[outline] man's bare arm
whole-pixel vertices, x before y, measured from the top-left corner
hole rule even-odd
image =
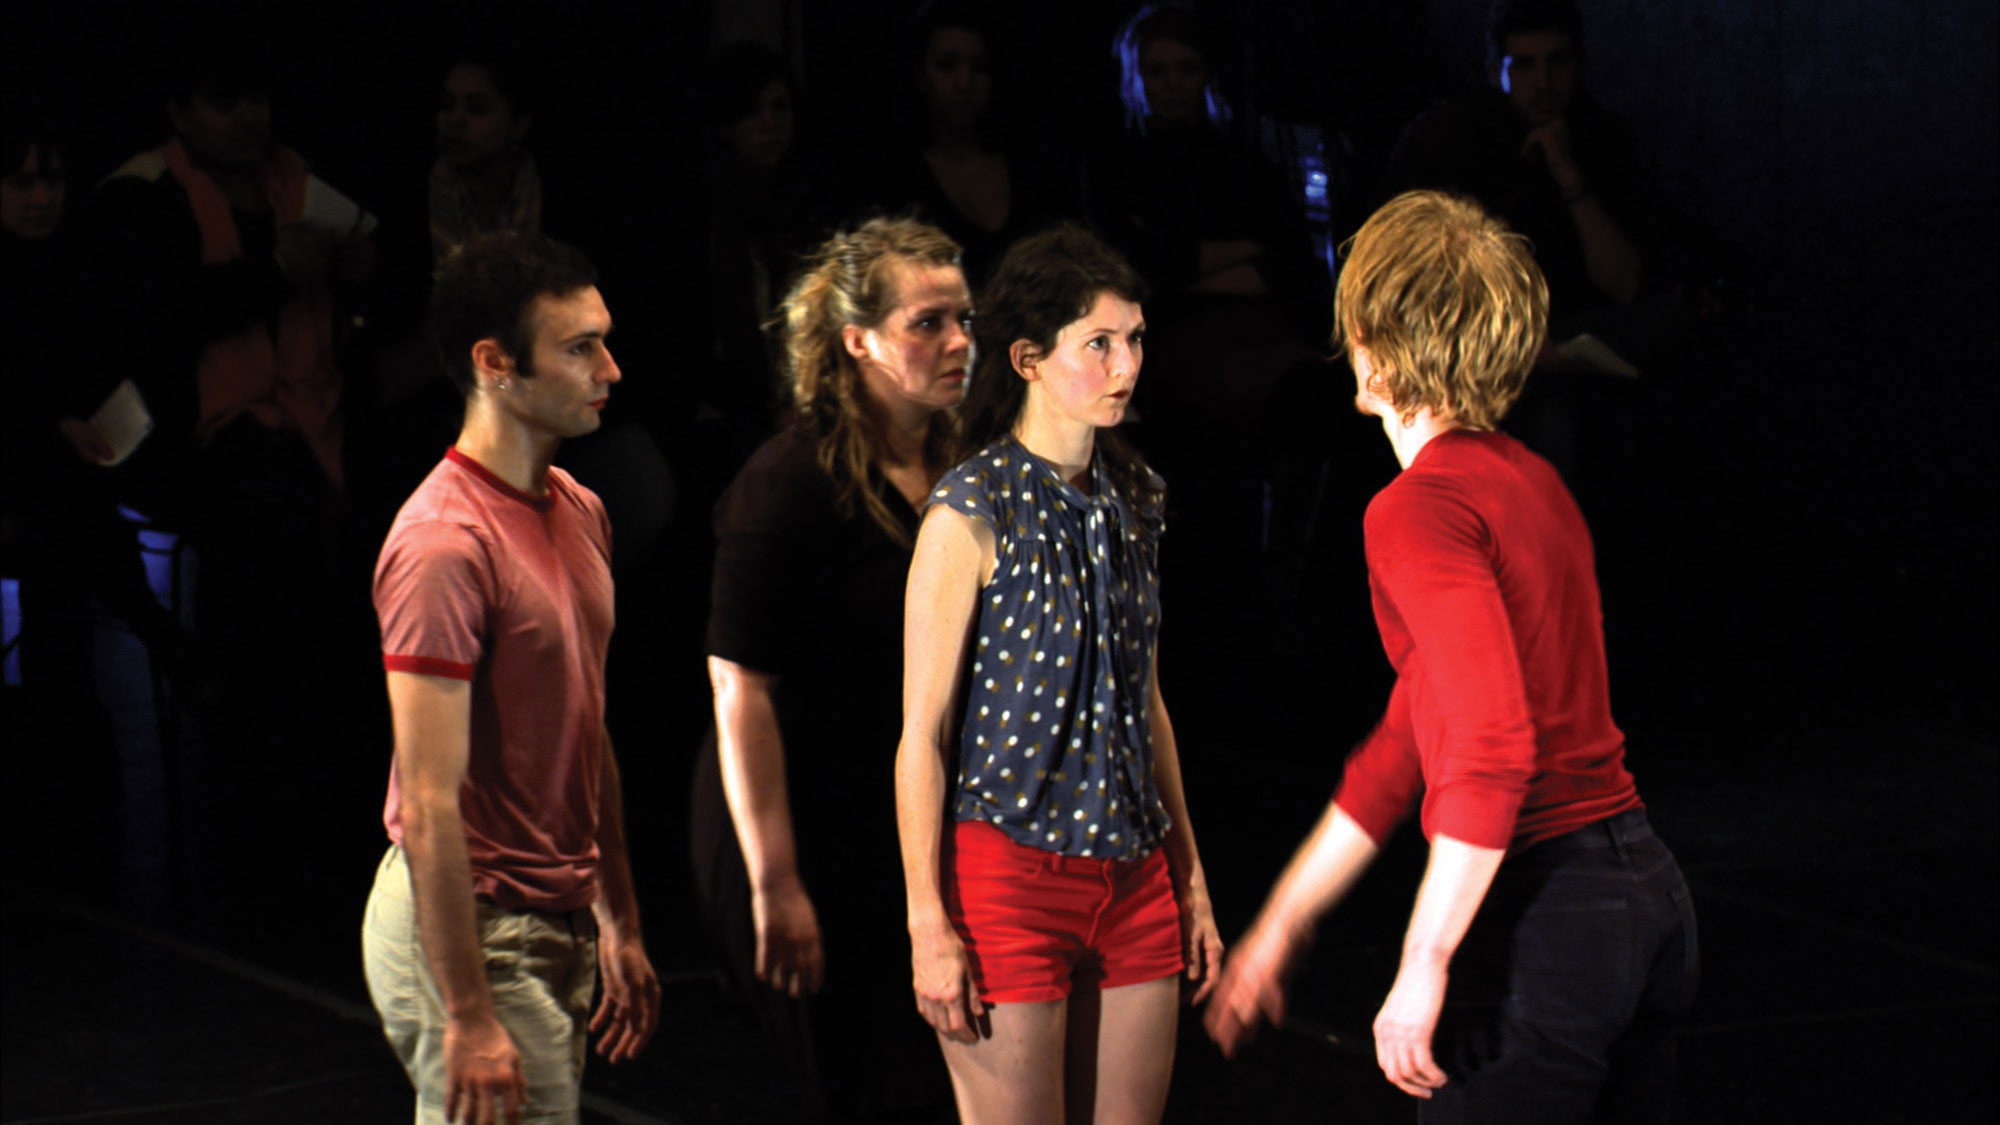
[[[589,1028],[594,1033],[602,1032],[598,1045],[599,1053],[615,1064],[637,1056],[657,1027],[660,991],[657,977],[644,948],[640,917],[623,826],[621,777],[608,733],[601,730],[602,748],[598,816],[598,896],[592,907],[600,929],[599,960],[602,996]]]
[[[409,864],[420,943],[445,1007],[446,1117],[454,1120],[461,1108],[474,1120],[489,1120],[496,1110],[512,1114],[525,1099],[526,1087],[517,1048],[496,1017],[480,944],[469,857],[459,800],[470,757],[470,682],[407,672],[388,672],[387,683],[392,715],[404,850]]]

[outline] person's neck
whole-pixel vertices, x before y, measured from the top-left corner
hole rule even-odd
[[[1087,491],[1089,486],[1089,469],[1094,450],[1095,427],[1069,419],[1053,417],[1035,408],[1035,401],[1032,397],[1024,405],[1012,431],[1014,438],[1028,451],[1049,464],[1065,480]]]
[[[474,392],[473,398],[467,402],[465,422],[454,447],[508,484],[528,495],[539,497],[546,495],[548,470],[560,445],[559,438],[530,428],[485,398],[486,392]]]
[[[929,468],[926,445],[933,411],[911,404],[881,402],[870,395],[864,402],[874,430],[881,440],[883,468]]]
[[[244,211],[260,211],[268,208],[259,167],[226,165],[210,159],[195,146],[183,141],[183,146],[192,165],[214,182],[233,209]]]
[[[488,218],[503,215],[510,203],[519,162],[517,157],[508,155],[458,169],[457,173],[476,209]]]
[[[1429,408],[1424,408],[1406,422],[1392,411],[1381,416],[1382,425],[1402,468],[1407,469],[1414,461],[1423,448],[1439,435],[1462,427],[1456,423],[1438,418]]]
[[[977,128],[970,126],[955,126],[933,120],[932,140],[926,151],[928,155],[940,159],[963,158],[981,154],[984,150]]]

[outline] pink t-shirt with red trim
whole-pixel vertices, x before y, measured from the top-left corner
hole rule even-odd
[[[387,537],[375,573],[374,594],[387,670],[471,681],[471,755],[460,800],[475,891],[510,909],[572,910],[595,901],[605,654],[614,623],[609,523],[600,500],[558,467],[548,470],[546,496],[535,497],[514,488],[454,448],[403,505]],[[392,767],[383,819],[390,838],[403,843],[398,783]]]

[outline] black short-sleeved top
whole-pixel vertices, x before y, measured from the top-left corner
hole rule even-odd
[[[895,835],[893,764],[900,730],[903,604],[911,547],[894,539],[871,518],[858,498],[845,516],[838,510],[836,485],[817,463],[815,435],[792,427],[772,437],[752,455],[716,506],[717,542],[705,652],[778,677],[777,700],[801,870],[808,876],[866,854],[897,896],[901,894]],[[918,515],[896,488],[879,479],[873,485],[913,541]]]
[[[926,506],[946,505],[985,524],[996,536],[997,565],[992,581],[981,592],[974,645],[967,666],[954,809],[955,819],[991,822],[1018,843],[1066,855],[1136,859],[1160,845],[1170,824],[1153,777],[1148,708],[1159,621],[1157,554],[1162,524],[1141,517],[1118,495],[1098,456],[1093,461],[1088,495],[1010,437],[1005,435],[944,476]]]

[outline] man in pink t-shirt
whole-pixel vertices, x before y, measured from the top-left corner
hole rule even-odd
[[[1397,680],[1382,722],[1350,757],[1331,807],[1282,875],[1254,926],[1238,942],[1207,1009],[1207,1028],[1231,1052],[1265,1018],[1281,1018],[1283,973],[1308,945],[1313,925],[1359,877],[1397,822],[1415,805],[1431,850],[1393,985],[1372,1029],[1384,1076],[1420,1101],[1422,1125],[1468,1122],[1665,1122],[1672,1088],[1672,1028],[1691,1008],[1699,964],[1691,902],[1675,858],[1653,833],[1625,761],[1624,737],[1612,720],[1592,544],[1578,508],[1551,465],[1494,428],[1518,395],[1546,332],[1547,288],[1523,240],[1467,199],[1414,191],[1385,204],[1356,234],[1338,286],[1336,319],[1357,379],[1357,408],[1379,418],[1404,471],[1370,503],[1364,530],[1376,620]]]
[[[604,344],[612,325],[589,263],[574,249],[539,236],[505,234],[477,238],[441,267],[433,297],[433,319],[447,368],[467,400],[458,441],[400,510],[381,553],[374,581],[396,745],[383,818],[391,844],[378,871],[364,926],[364,969],[385,1030],[417,1089],[418,1121],[576,1122],[587,1030],[601,1032],[599,1051],[614,1063],[636,1055],[657,1025],[658,983],[645,951],[624,841],[618,771],[604,725],[604,663],[613,620],[609,524],[599,499],[550,462],[562,440],[594,431],[620,372]],[[588,1005],[601,974],[604,994],[593,1016]]]

